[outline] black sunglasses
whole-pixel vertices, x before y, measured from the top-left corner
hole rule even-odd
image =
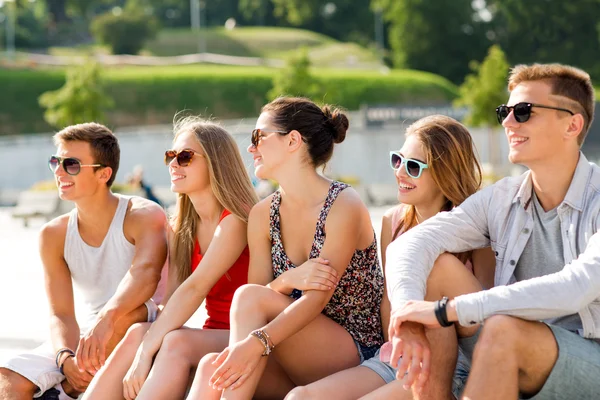
[[[178,152],[175,150],[169,150],[165,151],[164,160],[165,164],[168,165],[176,158],[178,165],[182,167],[186,167],[190,165],[195,154],[201,155],[200,154],[190,149],[185,149]]]
[[[274,133],[278,133],[284,135],[288,133],[289,132],[281,131],[267,131],[260,129],[254,129],[251,134],[251,142],[254,147],[257,147],[261,140],[263,138],[269,134]]]
[[[70,157],[64,158],[54,155],[49,158],[48,163],[49,169],[55,174],[61,164],[65,172],[70,175],[74,176],[80,173],[82,167],[106,167],[102,164],[81,164],[80,160]]]
[[[512,110],[514,117],[517,122],[522,123],[528,121],[531,115],[532,109],[534,107],[557,110],[558,111],[562,111],[570,113],[572,115],[576,115],[571,111],[564,108],[543,105],[531,103],[524,102],[520,102],[512,106],[508,106],[504,103],[496,108],[497,119],[500,124],[507,118]]]

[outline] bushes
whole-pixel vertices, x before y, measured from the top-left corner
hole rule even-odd
[[[158,30],[157,22],[153,17],[147,16],[139,12],[128,12],[127,10],[116,14],[111,11],[100,15],[93,20],[91,27],[91,32],[97,41],[110,47],[113,54],[137,54],[142,48],[146,41],[154,37]]]
[[[194,113],[221,118],[256,117],[262,105],[267,102],[267,92],[272,88],[272,77],[277,70],[253,67],[201,66],[196,65],[177,67],[127,67],[106,69],[103,74],[106,92],[116,104],[106,116],[111,127],[152,124],[171,124],[175,112],[186,109]],[[326,83],[326,93],[321,101],[337,104],[351,110],[358,109],[361,104],[392,104],[399,103],[422,104],[446,104],[456,97],[456,87],[443,78],[432,74],[415,71],[393,71],[385,75],[377,72],[359,71],[316,70],[312,73],[322,82]],[[0,98],[0,134],[49,131],[50,127],[43,121],[43,111],[37,103],[37,97],[45,91],[58,89],[65,83],[64,70],[0,70],[0,84],[3,94]]]

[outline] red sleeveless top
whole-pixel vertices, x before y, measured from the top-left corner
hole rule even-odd
[[[205,303],[208,317],[202,329],[230,329],[229,314],[232,300],[235,290],[248,282],[249,254],[248,246],[246,246],[239,257],[226,273],[220,278],[207,295]],[[196,239],[191,261],[192,274],[204,256],[200,252],[199,243]],[[224,210],[219,221],[231,214],[228,210]]]

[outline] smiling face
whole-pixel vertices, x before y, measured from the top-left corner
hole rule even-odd
[[[180,166],[175,158],[168,164],[169,172],[171,179],[171,190],[176,193],[187,194],[187,195],[210,188],[210,179],[208,167],[208,161],[205,157],[202,148],[193,132],[187,131],[178,135],[175,140],[172,148],[177,153],[183,150],[192,150],[195,152],[189,165],[185,166]]]
[[[502,123],[509,143],[509,160],[513,163],[521,164],[530,167],[537,163],[552,159],[559,152],[564,150],[567,143],[576,145],[576,138],[566,135],[572,116],[567,112],[542,108],[533,106],[530,118],[526,122],[520,123],[514,118],[514,112],[510,113]],[[556,107],[562,107],[557,96],[551,94],[551,86],[543,81],[524,81],[516,86],[512,91],[507,105],[512,106],[520,102],[524,102]]]
[[[110,168],[82,167],[77,175],[68,175],[61,164],[54,173],[56,185],[57,185],[60,198],[64,200],[75,201],[83,197],[91,196],[99,190],[108,190],[106,183],[110,175]],[[81,141],[69,141],[61,142],[57,147],[56,156],[63,158],[76,158],[84,165],[96,164],[95,160],[92,154],[91,147],[89,143]]]
[[[430,168],[424,169],[420,177],[416,179],[409,176],[403,164],[399,169],[395,170],[395,175],[398,186],[398,199],[400,203],[418,206],[426,206],[442,196],[441,191],[432,178]],[[413,134],[407,136],[403,146],[399,151],[404,158],[408,158],[420,161],[426,164],[426,153],[423,144],[419,141],[418,136]]]
[[[259,117],[256,124],[256,129],[261,129],[262,133],[259,137],[258,146],[250,145],[247,150],[253,155],[255,174],[259,179],[269,179],[274,177],[273,172],[285,161],[286,153],[284,150],[284,136],[276,132],[282,130],[272,123],[272,118],[269,112],[263,112]]]

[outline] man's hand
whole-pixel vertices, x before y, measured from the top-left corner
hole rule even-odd
[[[415,389],[417,393],[421,391],[427,381],[430,371],[430,363],[431,355],[429,342],[425,334],[425,330],[423,325],[412,322],[404,322],[400,328],[394,330],[394,334],[390,336],[392,343],[392,350],[390,360],[390,365],[397,369],[396,379],[400,380],[404,379],[404,389],[408,390],[413,384],[416,384]]]
[[[110,339],[114,333],[114,321],[107,317],[98,319],[94,327],[84,336],[80,340],[76,354],[76,363],[80,370],[84,370],[93,375],[104,365],[106,358],[106,346]]]
[[[390,321],[388,334],[390,338],[399,330],[403,323],[410,321],[421,324],[428,328],[439,328],[441,327],[435,315],[435,302],[421,301],[408,301],[401,307],[393,312]]]
[[[83,393],[87,388],[94,376],[85,371],[81,371],[76,364],[73,357],[68,357],[63,363],[63,371],[67,381],[72,387],[75,390],[79,393]]]

